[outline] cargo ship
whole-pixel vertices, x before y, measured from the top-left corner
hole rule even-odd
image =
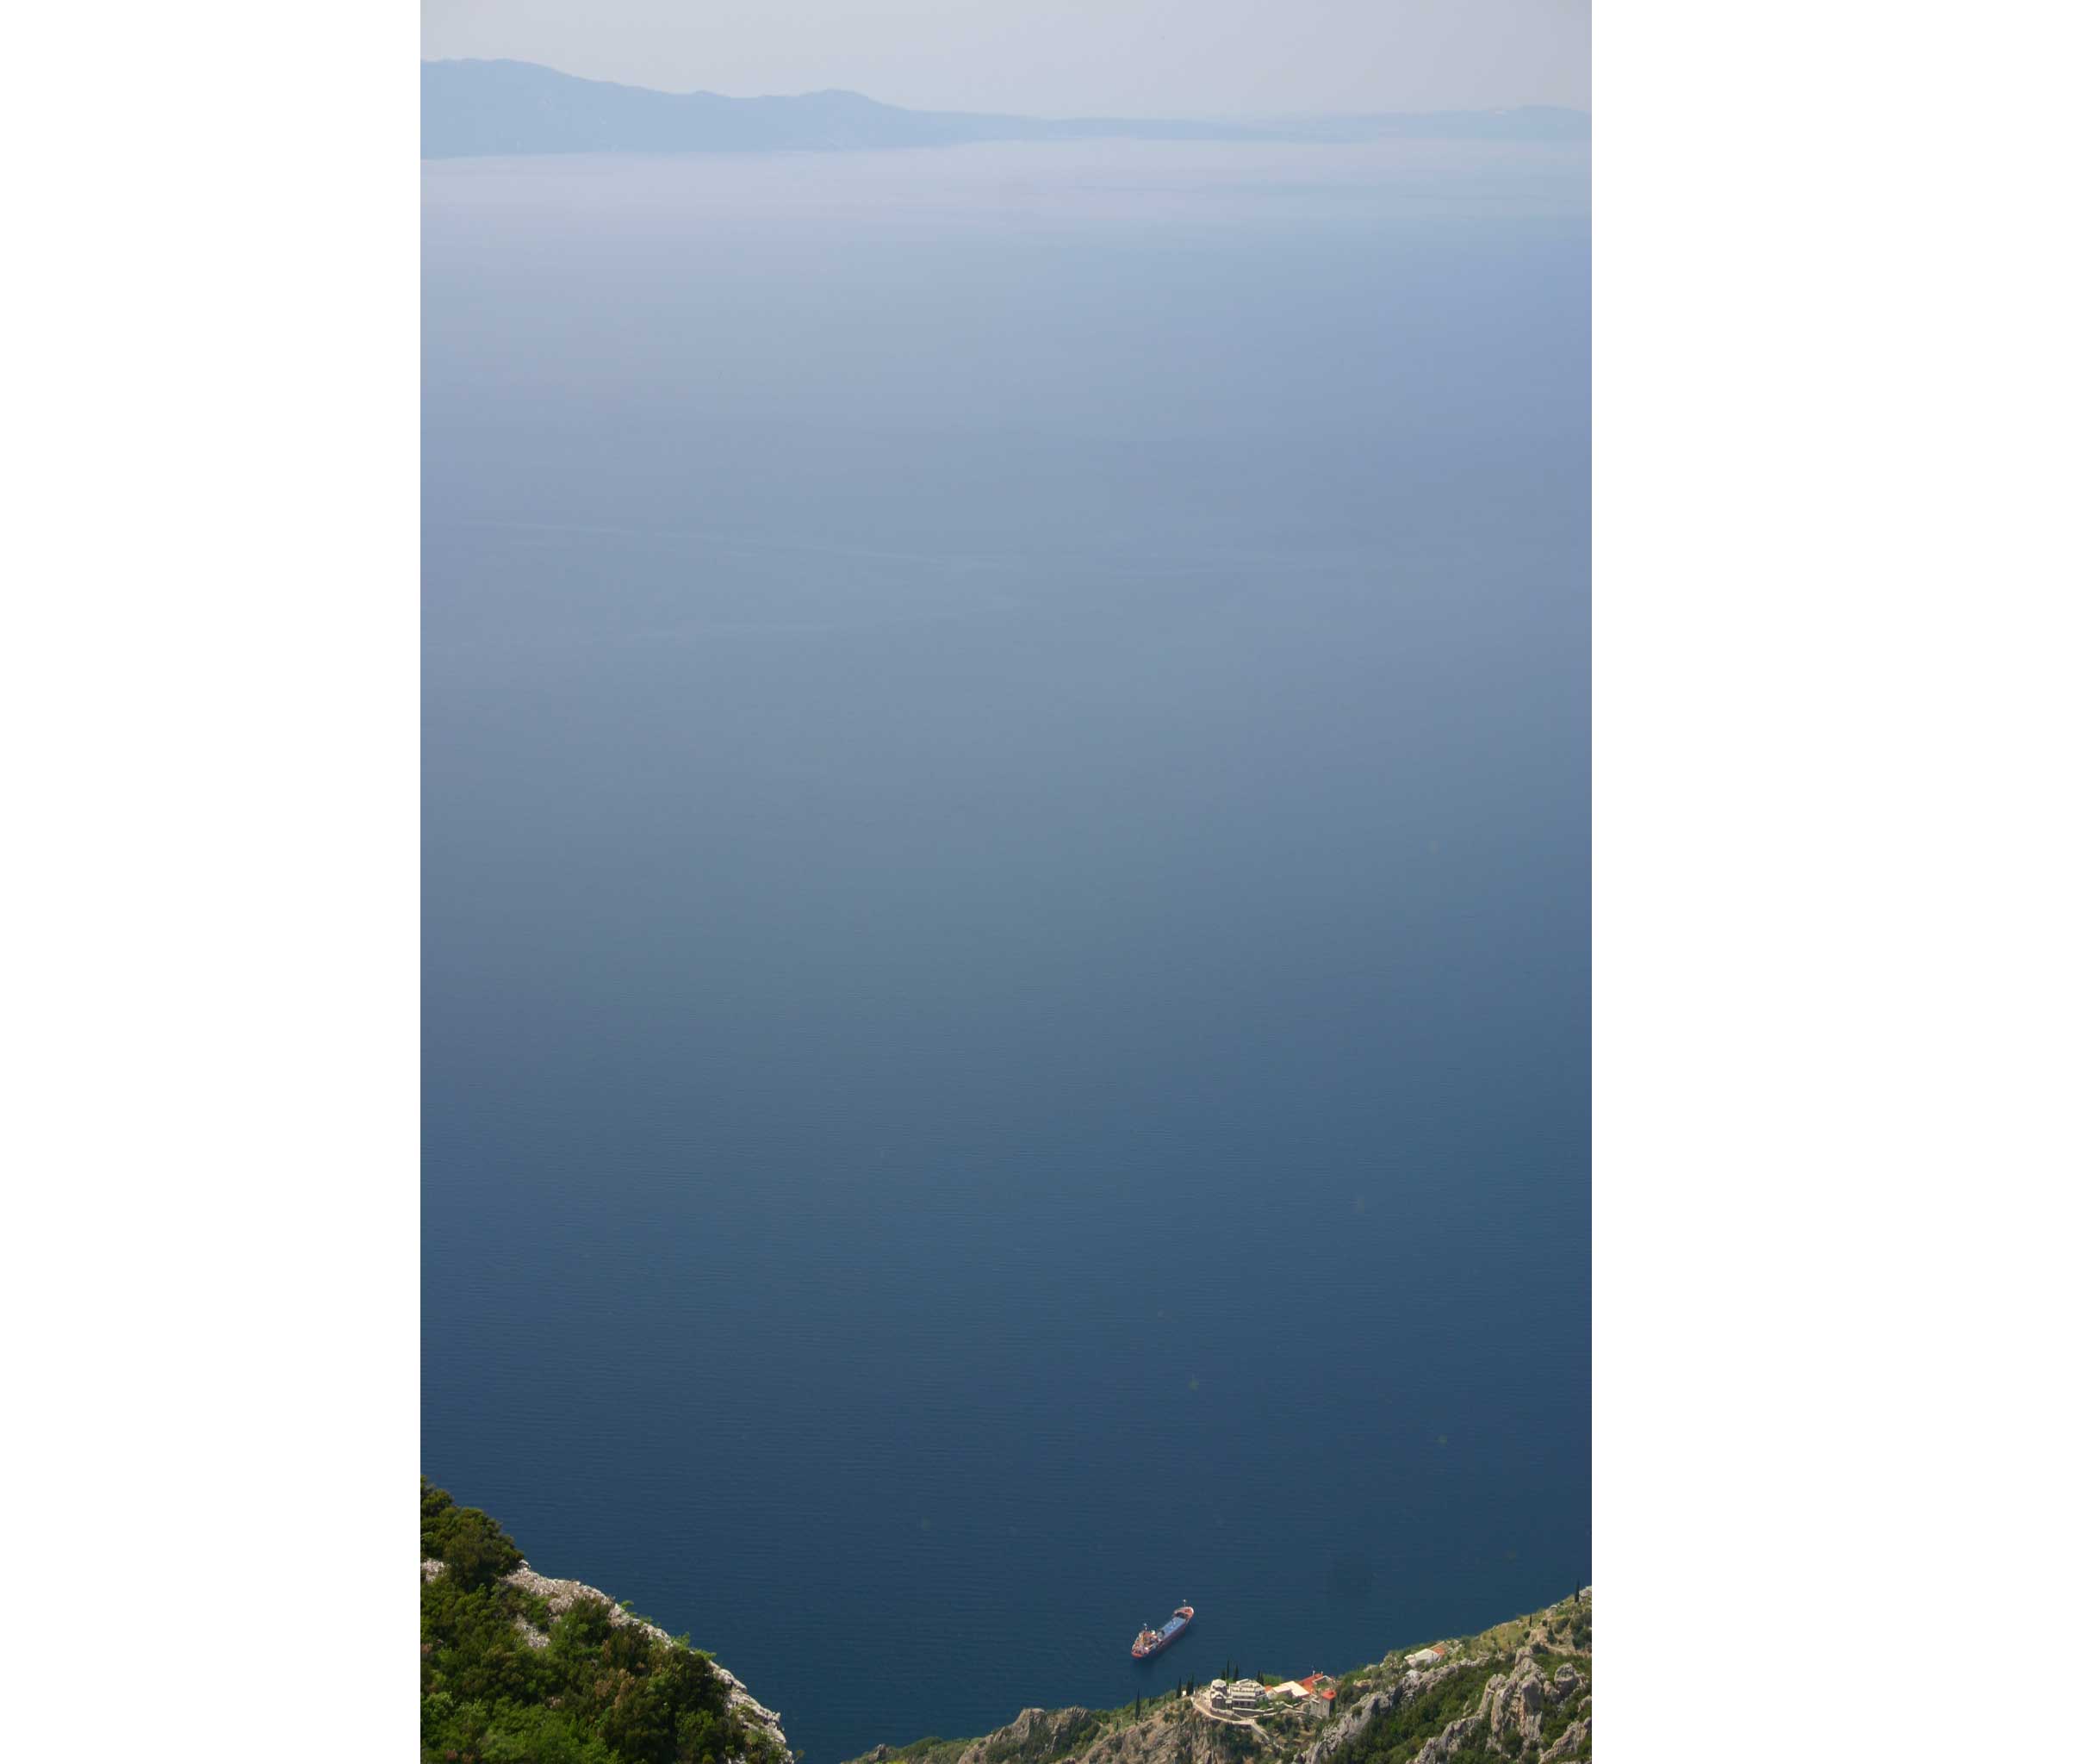
[[[1195,1615],[1194,1606],[1185,1603],[1176,1609],[1170,1619],[1158,1631],[1150,1628],[1142,1629],[1134,1639],[1131,1650],[1133,1659],[1144,1659],[1161,1650],[1173,1642],[1188,1625]]]

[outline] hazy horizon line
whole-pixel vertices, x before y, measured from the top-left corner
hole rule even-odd
[[[1592,109],[1570,104],[1531,103],[1413,109],[1178,114],[1136,117],[1122,113],[1035,114],[1015,111],[966,110],[896,104],[854,87],[831,86],[792,92],[733,93],[706,87],[675,89],[575,73],[547,63],[515,56],[421,56],[419,66],[506,65],[531,68],[581,83],[670,97],[714,97],[743,103],[821,97],[848,97],[913,115],[1004,118],[1028,121],[1078,122],[1115,121],[1272,123],[1313,121],[1329,122],[1366,118],[1503,115],[1531,111],[1592,119]]]

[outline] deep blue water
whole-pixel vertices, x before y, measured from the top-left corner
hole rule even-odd
[[[1220,1667],[1330,1671],[1555,1599],[1588,1574],[1588,229],[1579,150],[1258,150],[1115,146],[717,160],[459,163],[425,168],[425,903],[424,1469],[507,1524],[540,1569],[592,1580],[719,1653],[822,1764],[886,1741],[985,1731],[1026,1705],[1109,1704]],[[1186,1597],[1201,1612],[1187,1639],[1146,1668],[1127,1658],[1132,1632]]]

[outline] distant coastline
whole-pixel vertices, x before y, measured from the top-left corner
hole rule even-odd
[[[786,96],[735,97],[704,91],[674,93],[578,78],[539,65],[512,60],[459,59],[422,62],[422,158],[430,158],[581,153],[675,153],[876,150],[995,142],[1119,139],[1182,141],[1328,143],[1404,139],[1568,143],[1588,140],[1592,124],[1587,113],[1557,107],[1278,119],[1252,121],[1110,118],[1043,119],[997,115],[910,110],[840,90]]]

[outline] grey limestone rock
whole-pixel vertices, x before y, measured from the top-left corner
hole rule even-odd
[[[1550,1761],[1565,1759],[1573,1755],[1587,1743],[1591,1731],[1592,1716],[1588,1716],[1575,1721],[1568,1727],[1557,1742],[1541,1754],[1539,1764],[1550,1764]]]
[[[1440,1733],[1425,1743],[1415,1755],[1413,1764],[1441,1764],[1453,1755],[1481,1725],[1482,1717],[1477,1714],[1450,1722]]]
[[[1492,1675],[1484,1689],[1476,1718],[1487,1719],[1490,1742],[1510,1750],[1517,1749],[1523,1742],[1538,1737],[1541,1730],[1545,1697],[1541,1669],[1526,1649],[1519,1653],[1511,1672]]]

